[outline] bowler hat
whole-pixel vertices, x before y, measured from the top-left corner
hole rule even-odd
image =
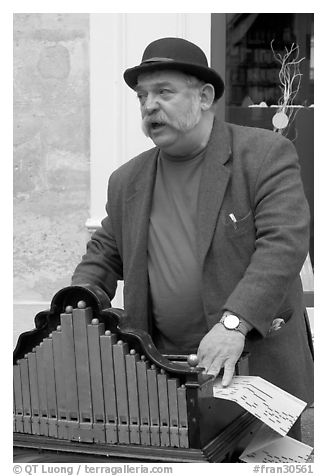
[[[215,100],[219,99],[222,95],[224,91],[224,84],[218,73],[213,69],[208,66],[207,58],[202,50],[196,45],[191,42],[181,38],[171,37],[156,40],[149,44],[146,48],[143,54],[142,60],[140,65],[127,69],[124,73],[124,79],[128,86],[134,89],[137,84],[137,77],[141,74],[158,70],[176,70],[197,77],[197,78],[213,85],[215,89]]]

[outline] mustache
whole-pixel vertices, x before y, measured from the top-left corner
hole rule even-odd
[[[150,129],[151,125],[152,124],[156,122],[159,123],[163,123],[167,125],[172,125],[172,124],[169,120],[164,114],[160,113],[159,114],[153,115],[147,115],[142,118],[142,129],[146,136],[149,136]]]

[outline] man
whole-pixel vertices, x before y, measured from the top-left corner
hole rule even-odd
[[[166,353],[197,352],[200,364],[207,373],[216,375],[223,368],[223,386],[231,382],[236,363],[243,350],[250,351],[250,373],[264,378],[308,402],[312,401],[313,381],[313,367],[308,327],[304,312],[301,283],[299,274],[308,250],[309,213],[303,191],[295,149],[288,140],[273,132],[223,123],[215,119],[215,107],[224,90],[223,82],[217,72],[208,67],[205,55],[196,45],[180,38],[165,38],[154,41],[146,48],[140,65],[126,70],[124,76],[126,83],[136,91],[140,104],[143,130],[156,146],[126,163],[113,173],[109,181],[107,215],[89,242],[87,252],[73,275],[73,284],[93,283],[102,287],[112,300],[118,279],[124,279],[124,307],[134,326],[150,331],[159,350]]]

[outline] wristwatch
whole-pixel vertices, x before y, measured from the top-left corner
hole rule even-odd
[[[228,330],[232,330],[241,332],[245,337],[250,330],[250,326],[246,326],[248,325],[242,320],[240,318],[233,314],[224,314],[221,318],[219,322]]]

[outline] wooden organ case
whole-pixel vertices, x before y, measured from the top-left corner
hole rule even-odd
[[[100,462],[104,457],[127,458],[132,461],[209,462],[229,462],[237,460],[237,456],[244,448],[257,424],[257,420],[233,402],[213,398],[213,378],[202,374],[192,356],[185,360],[179,356],[163,356],[155,347],[149,334],[139,329],[133,329],[123,311],[111,308],[109,299],[101,289],[95,286],[86,285],[65,287],[54,296],[49,310],[40,312],[35,318],[35,329],[20,335],[14,353],[14,448],[32,448],[55,455],[59,453],[68,455],[85,454],[96,455]],[[246,358],[238,362],[238,373],[246,373]]]

